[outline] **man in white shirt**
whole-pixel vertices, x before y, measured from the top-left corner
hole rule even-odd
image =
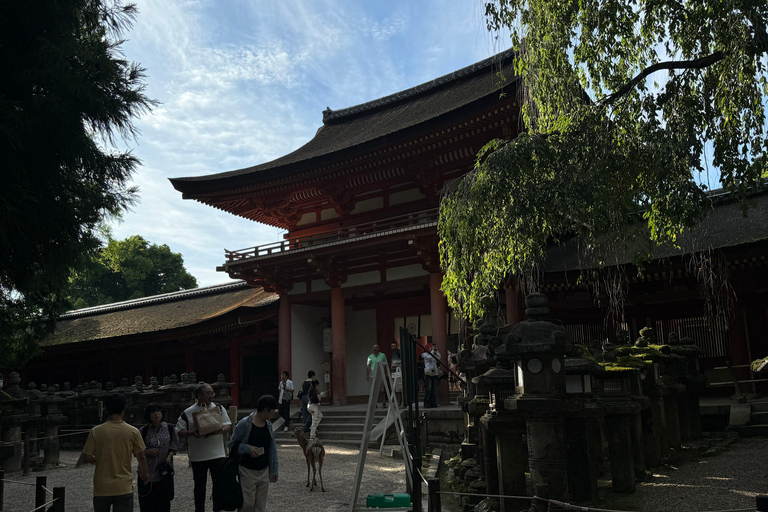
[[[226,411],[222,406],[212,402],[215,394],[211,386],[207,384],[200,384],[195,390],[196,403],[184,411],[177,421],[176,428],[180,438],[188,440],[188,453],[193,471],[195,512],[204,512],[208,472],[210,472],[212,481],[216,481],[219,470],[226,457],[222,434],[230,431],[232,424]],[[193,416],[194,412],[219,407],[222,414],[222,426],[219,431],[204,435],[198,433],[195,426]]]
[[[433,408],[437,407],[436,398],[436,387],[439,379],[437,370],[438,366],[438,361],[441,357],[441,354],[437,348],[437,345],[433,343],[428,352],[424,352],[422,355],[424,361],[425,375],[425,387],[424,408]]]
[[[290,403],[294,395],[294,384],[289,378],[289,371],[282,371],[281,378],[279,385],[279,398],[278,396],[279,411],[281,416],[284,420],[284,426],[283,431],[288,431],[290,422]]]

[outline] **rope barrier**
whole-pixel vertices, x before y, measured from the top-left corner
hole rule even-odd
[[[53,495],[53,491],[50,490],[44,486],[41,486],[45,491],[52,495]]]
[[[31,441],[44,440],[50,440],[48,439],[63,437],[83,434],[88,433],[90,433],[90,430],[81,430],[83,431],[78,431],[72,432],[65,434],[59,434],[55,436],[47,436],[35,438],[30,438],[29,440]]]
[[[71,436],[84,434],[90,432],[90,430],[82,430],[63,434],[58,434],[55,436],[46,436],[27,439],[30,441],[48,440],[56,438]],[[0,441],[0,446],[14,446],[23,444],[23,440],[21,441]]]
[[[4,479],[1,481],[9,483],[13,483],[21,485],[25,485],[33,487],[37,485],[34,483],[24,482],[8,480],[9,479]]]
[[[579,506],[557,500],[544,498],[536,496],[531,497],[527,496],[494,495],[473,493],[449,491],[437,491],[438,494],[492,498],[497,498],[523,500],[530,501],[535,500],[544,501],[561,507],[567,510],[577,510],[583,512],[629,512],[631,511]],[[705,512],[754,512],[755,508],[746,508],[742,509],[734,509],[710,511]]]
[[[577,506],[567,503],[556,500],[543,498],[539,497],[534,497],[534,499],[547,502],[551,504],[557,505],[566,509],[567,510],[578,510],[584,512],[628,512],[626,511],[618,510],[587,507],[581,506]]]
[[[55,498],[49,502],[42,505],[31,510],[30,512],[35,512],[39,510],[44,509],[58,500],[60,498]]]

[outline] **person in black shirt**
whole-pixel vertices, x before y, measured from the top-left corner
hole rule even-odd
[[[308,403],[307,409],[312,418],[310,432],[310,440],[316,440],[316,432],[323,415],[320,409],[320,399],[326,395],[326,392],[319,392],[320,381],[313,379],[315,373],[311,371],[313,380],[308,379],[303,385],[307,387]]]
[[[278,460],[274,433],[271,421],[276,415],[278,404],[276,399],[270,395],[264,395],[257,401],[257,411],[239,421],[230,442],[230,448],[240,455],[240,479],[244,502],[240,512],[265,512],[268,493],[269,482],[277,483],[278,477]]]
[[[302,387],[299,396],[302,401],[301,417],[305,432],[310,432],[312,420],[312,414],[308,411],[309,397],[309,390],[315,380],[315,373],[312,369],[307,372],[308,378],[302,383]]]

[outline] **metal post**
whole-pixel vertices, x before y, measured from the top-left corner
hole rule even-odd
[[[36,476],[35,493],[35,508],[37,509],[46,503],[46,492],[45,488],[47,484],[47,476]]]
[[[53,487],[53,497],[54,501],[52,507],[52,512],[65,512],[65,487]]]
[[[759,512],[768,512],[768,495],[758,495],[754,498],[756,498],[756,510]],[[0,500],[0,509],[2,505],[1,497]]]
[[[428,512],[441,512],[440,481],[438,478],[430,478],[428,481]]]
[[[4,508],[3,504],[4,502],[4,470],[0,468],[0,511],[5,509]]]
[[[544,499],[538,500],[534,500],[534,508],[536,512],[546,512],[550,509],[548,508],[549,502],[544,500],[548,498],[548,486],[545,484],[534,484],[534,496]]]
[[[30,466],[30,452],[29,431],[23,433],[23,475],[25,476],[29,474]]]
[[[421,478],[422,462],[421,454],[413,458],[414,471],[413,472],[413,483],[412,506],[412,512],[421,512],[422,508],[422,482]],[[417,446],[415,450],[419,450]]]

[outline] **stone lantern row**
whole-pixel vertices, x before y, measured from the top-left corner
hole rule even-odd
[[[704,381],[698,366],[699,348],[680,340],[683,344],[661,347],[663,361],[650,364],[622,366],[616,361],[634,350],[629,347],[606,346],[597,357],[586,348],[573,345],[563,325],[548,318],[547,297],[541,293],[526,297],[526,320],[514,326],[501,326],[493,319],[486,319],[474,339],[473,347],[459,353],[459,369],[467,375],[467,390],[461,406],[468,416],[467,436],[461,450],[464,481],[472,491],[491,495],[524,496],[528,494],[525,474],[529,471],[535,491],[561,501],[593,502],[598,500],[597,488],[598,468],[607,460],[610,464],[612,487],[615,492],[634,493],[637,479],[644,477],[647,466],[657,465],[686,439],[702,437],[698,397]],[[646,351],[653,342],[651,329],[643,329],[634,351]],[[516,510],[515,501],[501,499],[501,510]]]
[[[106,415],[101,403],[105,397],[115,393],[124,395],[128,405],[124,421],[136,426],[144,425],[144,409],[149,403],[158,402],[165,412],[164,420],[173,424],[183,411],[194,402],[194,389],[199,384],[194,372],[182,374],[180,379],[175,375],[166,376],[161,383],[156,377],[152,377],[148,385],[144,385],[142,377],[136,376],[132,384],[124,377],[117,388],[112,382],[107,382],[105,386],[95,381],[79,384],[73,390],[69,382],[48,386],[42,383],[39,387],[31,381],[24,390],[20,387],[21,379],[17,371],[9,374],[4,395],[0,395],[0,463],[5,471],[16,471],[21,470],[25,435],[29,440],[31,464],[58,464],[61,441],[78,447],[85,441],[85,435],[60,437],[60,426],[66,426],[70,430],[87,430],[103,421]],[[230,389],[233,384],[226,381],[224,374],[219,374],[216,382],[211,383],[216,395],[214,401],[228,408],[231,404]],[[43,454],[42,459],[38,455],[42,448]]]

